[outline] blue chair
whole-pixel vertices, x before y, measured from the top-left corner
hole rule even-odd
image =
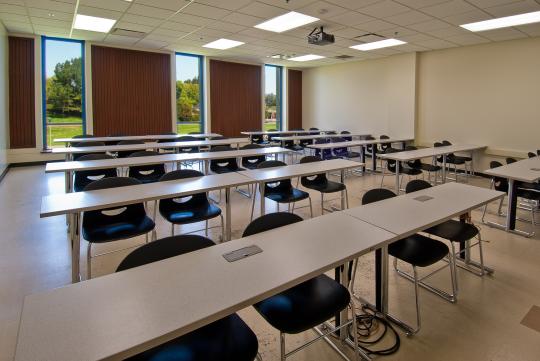
[[[391,243],[388,247],[388,254],[394,257],[394,267],[398,274],[413,282],[414,283],[416,306],[416,327],[412,328],[401,321],[395,319],[396,322],[405,329],[409,335],[416,334],[421,329],[421,322],[419,306],[419,285],[422,285],[418,277],[417,268],[430,266],[443,259],[449,255],[449,248],[443,243],[434,239],[418,234],[415,234],[406,238]],[[397,195],[388,189],[380,188],[370,190],[363,195],[362,200],[363,205],[391,198]],[[398,259],[411,265],[413,269],[413,275],[412,277],[396,268]],[[454,268],[451,265],[450,269],[452,285],[454,288],[455,282]]]
[[[248,156],[242,157],[241,165],[245,168],[251,170],[256,169],[259,164],[267,160],[265,155],[258,155],[256,156]],[[263,147],[257,144],[249,144],[245,145],[240,148],[241,150],[258,149],[262,149]]]
[[[142,202],[125,206],[84,212],[82,223],[82,234],[84,239],[88,242],[87,257],[87,278],[91,279],[91,260],[92,256],[91,249],[93,243],[106,243],[135,237],[144,234],[148,243],[148,233],[152,232],[152,239],[156,239],[155,226],[154,221],[147,216],[145,208]],[[128,186],[139,185],[142,183],[135,178],[118,177],[113,178],[107,178],[95,181],[85,187],[84,191],[91,191],[121,187]]]
[[[246,170],[238,167],[237,159],[233,157],[233,158],[218,159],[210,161],[210,169],[213,173],[220,174],[235,172]],[[234,149],[229,146],[215,146],[210,149],[211,152],[231,151]]]
[[[142,184],[153,183],[159,181],[162,176],[166,173],[165,166],[162,162],[161,164],[154,164],[138,166],[130,166],[129,169],[128,176],[132,178],[138,179]],[[129,158],[143,157],[150,156],[156,156],[160,153],[153,151],[138,151],[140,152],[135,152],[130,155]]]
[[[95,141],[92,141],[88,142],[72,143],[72,147],[84,148],[85,147],[105,146],[104,142]],[[72,159],[74,160],[78,160],[82,157],[86,155],[95,154],[105,154],[105,152],[101,152],[103,153],[74,153]]]
[[[130,361],[207,361],[212,360],[235,361],[252,361],[257,357],[258,345],[257,337],[254,333],[237,314],[233,314],[158,346],[126,359]],[[131,252],[118,266],[117,272],[159,261],[191,252],[215,245],[212,241],[204,237],[195,235],[183,235],[160,239],[145,245]],[[183,312],[180,308],[177,312]]]
[[[171,235],[174,236],[174,226],[188,224],[205,221],[205,235],[208,236],[208,221],[219,216],[221,219],[222,239],[224,239],[224,225],[222,212],[220,208],[209,202],[207,194],[203,192],[180,198],[165,199],[159,200],[159,211],[161,216],[171,223]],[[162,176],[159,180],[160,182],[199,177],[203,177],[204,173],[194,170],[183,169],[170,172]]]
[[[309,204],[311,217],[313,217],[313,212],[311,199],[309,193],[303,191],[293,187],[292,184],[291,179],[285,179],[273,182],[268,182],[264,184],[264,196],[269,199],[277,203],[278,211],[279,213],[279,204],[293,204],[292,212],[294,210],[294,204],[305,199],[309,199]],[[284,162],[272,160],[270,161],[265,161],[258,165],[257,169],[263,169],[282,166],[287,166]],[[253,219],[255,201],[256,197],[254,195],[253,199],[251,213],[251,219]]]
[[[117,168],[108,168],[104,169],[86,170],[76,171],[74,175],[74,188],[75,192],[79,192],[83,190],[86,186],[94,181],[105,178],[117,177]],[[77,161],[89,161],[96,160],[113,159],[113,157],[109,155],[105,154],[88,154],[78,158]]]
[[[354,306],[348,289],[326,275],[322,274],[298,285],[255,304],[254,308],[265,320],[280,332],[280,347],[281,361],[285,359],[311,343],[311,342],[297,348],[287,353],[285,346],[285,334],[297,334],[313,328],[325,322],[350,306],[354,313]],[[246,237],[273,229],[302,221],[302,218],[294,214],[282,212],[278,212],[262,216],[251,222],[242,235]],[[356,331],[356,317],[352,317],[351,321],[329,331],[326,335],[334,333],[340,328],[348,327],[352,323],[352,328]],[[357,332],[353,332],[355,344],[358,344]],[[359,352],[355,352],[357,359],[359,358]]]

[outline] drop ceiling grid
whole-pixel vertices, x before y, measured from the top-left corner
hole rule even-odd
[[[137,0],[130,1],[118,0],[0,0],[0,19],[9,32],[69,37],[76,7],[81,14],[111,18],[117,20],[117,27],[147,33],[143,39],[77,30],[73,30],[72,37],[87,40],[140,47],[181,51],[195,51],[201,54],[232,58],[249,53],[252,60],[268,61],[268,56],[276,53],[293,54],[319,53],[329,58],[318,61],[295,65],[310,66],[343,62],[332,57],[343,54],[356,56],[352,60],[372,58],[407,52],[428,50],[506,40],[540,35],[540,25],[530,25],[479,33],[472,33],[460,28],[460,24],[540,10],[540,0],[292,0],[288,3],[283,0]],[[293,10],[321,18],[316,23],[279,34],[254,29],[253,25]],[[372,32],[387,37],[400,38],[410,43],[393,49],[364,53],[347,48],[352,44],[362,42],[355,37]],[[316,26],[322,25],[330,32],[336,35],[336,44],[324,47],[309,45],[305,37]],[[203,44],[222,37],[243,41],[250,47],[219,51],[203,48]],[[277,63],[292,63],[272,60]]]

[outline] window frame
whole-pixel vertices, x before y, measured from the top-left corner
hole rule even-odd
[[[206,126],[206,109],[205,102],[206,104],[205,93],[206,86],[205,81],[204,67],[205,57],[202,55],[189,53],[179,52],[175,52],[175,76],[174,83],[175,93],[176,95],[176,83],[177,79],[176,64],[177,56],[185,56],[190,57],[197,58],[199,63],[198,65],[199,73],[199,80],[200,114],[200,132],[205,132]],[[176,114],[175,125],[174,131],[177,132],[178,113]],[[177,101],[175,94],[175,102]],[[175,110],[176,108],[176,102],[175,104]]]
[[[47,112],[46,105],[47,107],[46,80],[46,44],[47,40],[67,42],[70,43],[78,43],[81,47],[81,68],[82,72],[81,107],[82,129],[82,134],[86,134],[87,125],[86,120],[86,75],[85,40],[72,39],[57,37],[53,37],[42,35],[41,38],[41,82],[42,90],[41,88],[42,104],[42,144],[43,150],[47,150],[51,148],[51,145],[47,144]]]
[[[283,66],[271,64],[264,64],[264,70],[267,67],[275,68],[278,73],[276,77],[276,90],[278,94],[276,94],[277,104],[278,107],[280,112],[276,112],[276,117],[280,117],[275,121],[280,125],[276,128],[280,131],[284,130],[283,129]],[[263,89],[263,99],[265,99],[266,89]],[[264,129],[264,117],[263,115],[262,124],[262,129]],[[263,83],[266,85],[266,76]],[[263,114],[265,113],[263,110]],[[262,103],[265,104],[265,102]],[[278,121],[279,118],[279,123]]]

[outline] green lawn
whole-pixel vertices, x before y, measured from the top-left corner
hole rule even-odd
[[[264,122],[264,127],[263,127],[264,129],[262,130],[267,131],[271,129],[277,129],[276,122],[274,121],[272,122]]]
[[[201,132],[200,125],[199,123],[194,123],[192,124],[177,124],[177,133],[182,134],[187,134],[191,132]]]
[[[80,125],[67,125],[57,126],[51,125],[47,126],[47,143],[49,147],[62,147],[66,145],[63,143],[53,143],[53,140],[57,138],[70,138],[76,135],[82,134],[82,124]]]
[[[49,123],[82,123],[82,118],[80,117],[70,116],[66,117],[58,116],[48,116],[47,119]]]

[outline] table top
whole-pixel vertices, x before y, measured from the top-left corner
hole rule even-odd
[[[58,361],[87,360],[120,360],[180,336],[301,283],[395,240],[396,235],[336,211],[326,215],[154,263],[52,290],[27,296],[24,301],[15,357],[17,361],[51,360]],[[258,245],[263,252],[232,263],[227,262],[221,255],[251,245]]]
[[[276,181],[282,179],[312,175],[335,171],[343,170],[361,167],[365,164],[363,163],[341,159],[335,159],[329,160],[301,164],[297,164],[261,169],[242,171],[239,173],[255,181]]]
[[[449,146],[423,148],[415,150],[406,151],[402,151],[395,153],[384,153],[378,154],[378,157],[385,159],[388,159],[400,161],[407,161],[429,157],[438,156],[445,154],[448,154],[456,152],[465,152],[479,150],[487,148],[483,145],[451,145]]]
[[[329,143],[319,144],[313,144],[307,145],[308,148],[319,149],[331,149],[345,147],[351,147],[368,145],[377,144],[384,144],[411,141],[415,138],[392,138],[390,139],[385,139],[363,140],[354,140],[350,141]]]
[[[109,159],[80,161],[56,162],[46,163],[45,173],[87,170],[114,168],[132,166],[138,166],[174,162],[206,160],[231,158],[264,155],[288,153],[293,151],[288,149],[279,147],[265,147],[267,148],[238,150],[215,152],[183,153],[177,154],[165,153],[160,155],[140,157],[130,157]]]
[[[222,135],[215,133],[202,133],[200,134],[173,134],[151,135],[125,136],[113,136],[99,137],[77,138],[60,138],[54,139],[54,142],[73,143],[80,143],[97,141],[104,142],[112,141],[135,140],[173,140],[179,137],[188,136],[196,138],[220,137]]]
[[[241,132],[241,134],[246,135],[269,135],[288,134],[299,134],[320,133],[331,132],[334,130],[287,130],[285,131],[245,131]]]
[[[211,140],[197,141],[167,142],[160,143],[154,142],[140,144],[114,145],[83,147],[61,147],[52,149],[52,153],[59,154],[94,153],[107,152],[132,151],[150,149],[176,148],[185,147],[210,146],[250,143],[249,138],[230,138],[226,139]]]
[[[515,180],[525,182],[535,182],[540,180],[540,156],[535,157],[526,159],[518,161],[517,162],[484,171],[484,173],[493,176]]]
[[[329,134],[307,135],[284,136],[273,137],[272,139],[278,141],[286,141],[303,140],[332,138],[355,137],[362,137],[371,135],[366,133],[352,133],[350,134]]]
[[[504,196],[504,193],[484,188],[452,182],[377,202],[345,210],[345,213],[403,237],[416,233],[489,203]],[[421,196],[428,196],[433,198],[424,202],[414,199]]]
[[[122,187],[82,192],[55,194],[42,197],[40,217],[46,217],[109,208],[120,207],[131,204],[145,202],[159,199],[179,197],[231,187],[240,186],[251,183],[251,179],[238,173],[229,173],[216,175],[208,175],[200,177]]]

